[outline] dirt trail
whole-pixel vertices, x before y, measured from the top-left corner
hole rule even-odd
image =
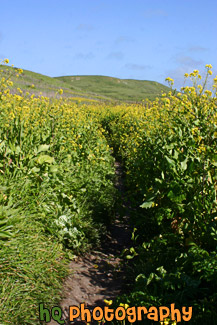
[[[94,250],[89,254],[83,257],[78,258],[70,263],[69,267],[72,272],[72,274],[67,277],[63,285],[63,290],[62,294],[63,298],[60,305],[64,313],[63,319],[65,319],[66,324],[87,324],[78,320],[75,322],[69,322],[69,314],[68,316],[69,307],[74,305],[78,306],[83,302],[91,310],[96,306],[104,306],[104,299],[112,299],[122,292],[123,286],[125,284],[124,267],[120,259],[120,254],[124,248],[130,247],[131,241],[131,230],[128,224],[129,215],[126,215],[121,217],[117,214],[115,220],[109,228],[108,232],[105,236],[100,249]],[[121,203],[124,207],[128,205],[124,201],[124,189],[122,169],[120,163],[116,162],[115,167],[116,167],[117,181],[116,186],[121,194]],[[49,325],[55,325],[58,323],[52,320]]]

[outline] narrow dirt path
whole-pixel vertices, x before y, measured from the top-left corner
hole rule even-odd
[[[70,263],[68,267],[72,270],[72,274],[67,277],[63,285],[63,290],[62,294],[63,298],[60,304],[61,307],[64,312],[64,319],[67,324],[87,324],[78,320],[73,323],[69,321],[69,306],[78,306],[82,303],[85,303],[87,308],[91,310],[95,307],[105,305],[104,299],[113,299],[122,292],[123,287],[125,283],[124,271],[124,265],[120,259],[120,254],[124,248],[130,247],[131,241],[131,231],[128,220],[129,218],[128,214],[121,216],[117,214],[115,220],[109,228],[108,232],[102,242],[100,249],[94,250],[89,254],[84,257],[80,257]],[[127,204],[124,200],[124,186],[122,169],[120,163],[116,162],[115,167],[116,168],[117,182],[115,185],[118,189],[120,193],[121,200],[120,204],[128,211]],[[56,325],[56,321],[51,321],[49,325]]]

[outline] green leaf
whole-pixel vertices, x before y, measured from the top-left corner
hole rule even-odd
[[[177,173],[176,169],[176,165],[174,161],[174,160],[171,159],[167,156],[165,156],[166,159],[168,163],[174,172],[175,173]]]
[[[127,254],[126,259],[130,260],[128,259],[133,259],[134,257],[134,255],[128,255]]]
[[[15,150],[15,154],[18,155],[21,153],[21,149],[20,146],[16,146]]]
[[[154,273],[150,273],[150,274],[147,281],[147,286],[150,284],[155,277],[157,275]]]
[[[170,165],[175,166],[175,165],[174,161],[167,156],[165,156],[165,157],[167,161]]]
[[[147,281],[147,280],[144,274],[140,274],[136,277],[135,281],[137,282],[141,280],[145,282]]]
[[[44,151],[48,151],[50,147],[50,145],[49,145],[43,144],[45,145],[40,145],[37,151],[37,153],[44,152]]]
[[[175,194],[171,189],[167,195],[167,198],[168,196],[171,200],[171,201],[175,202],[179,202],[179,203],[186,199],[186,195],[185,194],[181,194],[179,195]]]
[[[187,168],[187,164],[188,158],[185,159],[185,160],[181,162],[181,168],[184,172]]]
[[[50,172],[54,173],[58,172],[58,166],[56,165],[52,165],[50,168]]]
[[[48,163],[51,164],[54,162],[54,158],[48,155],[41,155],[36,159],[38,160],[36,160],[38,164]]]
[[[142,208],[151,208],[153,203],[155,202],[153,201],[145,201],[145,203],[144,201],[142,205],[139,206]]]
[[[40,170],[41,169],[37,167],[33,167],[29,172],[28,174],[31,174],[33,172],[34,173],[38,173]]]
[[[154,194],[152,193],[151,192],[148,196],[147,194],[146,201],[141,204],[140,207],[143,208],[151,208],[153,203],[154,203],[154,201],[156,197],[159,192],[160,191],[156,191]]]

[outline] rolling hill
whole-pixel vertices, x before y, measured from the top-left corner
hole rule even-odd
[[[37,97],[40,93],[44,96],[53,97],[58,90],[58,89],[62,88],[64,92],[62,97],[70,97],[75,100],[90,101],[88,100],[97,101],[101,100],[112,101],[125,101],[130,102],[141,101],[147,98],[151,100],[160,95],[162,91],[165,92],[169,91],[169,87],[154,81],[127,79],[122,79],[104,76],[78,76],[47,77],[48,76],[33,72],[25,69],[19,78],[12,77],[14,84],[11,91],[15,92],[18,87],[25,92],[34,93]],[[4,74],[7,78],[7,74],[14,68],[4,66],[0,66],[0,71],[5,69]]]
[[[64,77],[60,77],[54,78],[64,82],[72,87],[83,91],[87,91],[94,95],[99,94],[97,95],[105,96],[114,100],[127,101],[140,101],[146,98],[153,99],[161,94],[161,91],[168,92],[169,88],[157,82],[153,81],[142,80],[126,79],[121,79],[112,77],[100,76],[66,76]]]

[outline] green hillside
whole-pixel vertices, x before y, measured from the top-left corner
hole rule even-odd
[[[108,97],[115,100],[140,101],[146,98],[153,99],[161,94],[162,91],[167,92],[169,88],[157,82],[153,81],[142,80],[126,79],[120,79],[112,77],[100,76],[67,76],[63,77],[58,77],[54,79],[60,80],[70,85],[75,89],[83,90],[84,91],[88,91],[88,93],[97,94]]]
[[[14,76],[11,78],[14,84],[12,88],[12,92],[16,92],[18,87],[25,92],[33,93],[37,96],[41,94],[48,97],[54,97],[57,92],[60,88],[64,90],[63,97],[71,97],[75,100],[89,101],[90,100],[129,101],[140,101],[146,98],[153,100],[155,97],[160,95],[162,91],[167,92],[169,88],[157,82],[144,80],[121,79],[103,76],[74,76],[50,77],[24,69],[23,72],[17,79],[15,75],[15,69],[13,68],[1,65],[0,70],[4,70],[3,74],[7,79],[7,75],[11,73],[12,69],[14,69]]]
[[[33,93],[37,96],[41,93],[44,96],[50,97],[54,97],[59,89],[63,89],[64,93],[63,93],[62,97],[72,97],[76,100],[77,99],[94,99],[98,100],[103,99],[102,96],[93,96],[86,91],[84,92],[81,90],[74,90],[71,86],[64,82],[55,78],[54,78],[27,70],[23,70],[23,72],[18,78],[16,77],[15,68],[12,71],[13,68],[6,66],[0,65],[0,72],[4,69],[3,76],[6,78],[13,71],[13,76],[11,78],[14,84],[12,88],[12,92],[16,92],[17,88],[19,88],[25,92]]]

